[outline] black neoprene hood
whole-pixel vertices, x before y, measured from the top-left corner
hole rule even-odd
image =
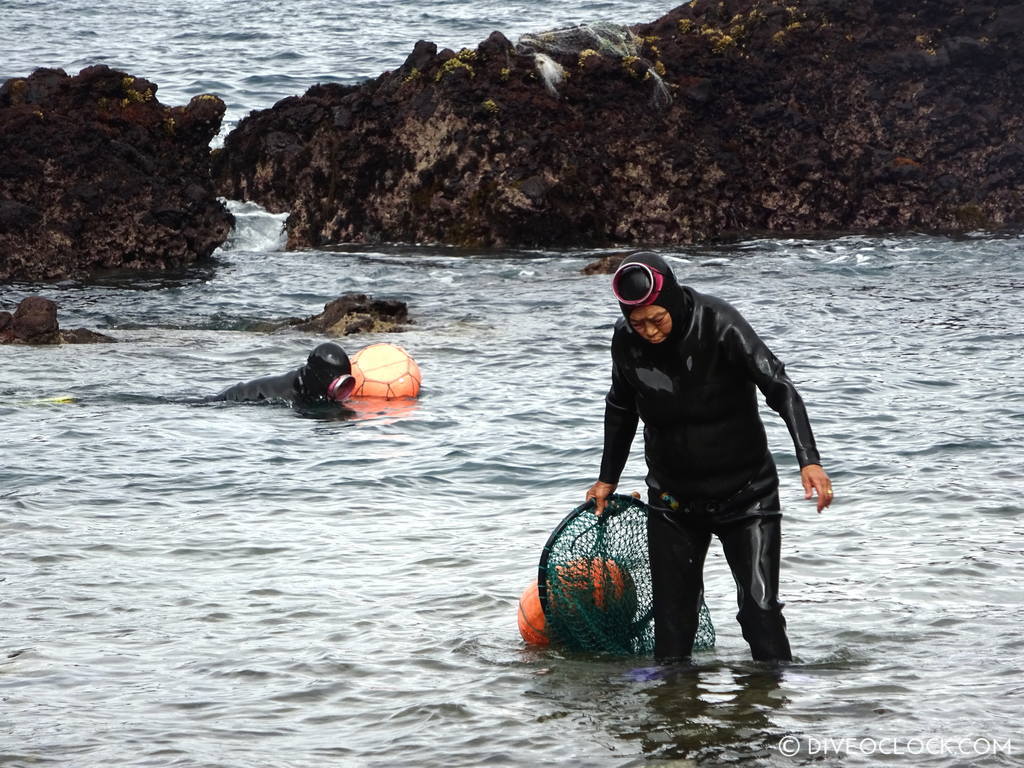
[[[320,376],[331,380],[339,375],[351,373],[351,363],[346,353],[338,344],[331,342],[325,342],[313,349],[308,358],[306,365]]]
[[[619,268],[636,263],[646,265],[660,274],[663,279],[661,289],[656,298],[649,305],[661,306],[669,312],[672,318],[673,328],[670,337],[676,335],[684,328],[684,324],[689,318],[689,304],[685,292],[676,280],[671,268],[662,256],[652,252],[640,251],[632,254],[623,260]],[[626,299],[642,295],[647,291],[649,279],[638,269],[634,274],[624,275],[625,279],[620,284],[620,290]],[[638,306],[619,303],[619,307],[627,321],[631,312]]]
[[[346,353],[338,344],[331,342],[326,342],[317,346],[309,355],[305,366],[299,371],[297,385],[300,392],[309,397],[323,397],[331,382],[338,376],[351,373],[351,363]]]

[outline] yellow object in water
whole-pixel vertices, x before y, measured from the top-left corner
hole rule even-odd
[[[25,405],[65,404],[70,404],[78,402],[77,398],[69,395],[61,395],[52,397],[34,400],[23,403]]]

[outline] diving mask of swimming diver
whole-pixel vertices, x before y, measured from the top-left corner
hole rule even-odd
[[[664,276],[658,271],[646,264],[638,262],[630,262],[619,267],[612,278],[612,290],[617,300],[623,305],[633,307],[647,306],[654,303],[658,298],[664,284]]]
[[[335,378],[329,385],[327,391],[327,399],[340,403],[348,399],[352,394],[356,386],[356,379],[352,376],[348,374],[344,374]]]

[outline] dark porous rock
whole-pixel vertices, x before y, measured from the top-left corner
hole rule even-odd
[[[169,108],[155,99],[156,84],[103,66],[92,66],[71,78],[63,70],[39,69],[26,78],[9,79],[0,86],[0,280],[47,280],[85,276],[96,270],[116,268],[155,270],[177,268],[208,257],[229,235],[234,219],[216,196],[210,173],[210,140],[218,132],[225,108],[221,99],[209,95],[195,96],[188,106]]]
[[[586,275],[603,274],[613,274],[618,268],[628,254],[624,253],[618,253],[604,256],[588,264],[582,268],[581,272]]]
[[[284,327],[292,327],[300,330],[334,336],[342,336],[360,333],[396,332],[412,322],[409,317],[407,305],[402,301],[372,299],[363,294],[346,294],[326,304],[322,313],[304,319],[292,318],[276,323],[269,324],[267,329],[274,330]]]
[[[633,26],[632,48],[614,51],[593,40],[557,49],[543,33],[517,46],[496,32],[475,49],[456,52],[420,41],[402,66],[358,86],[320,85],[246,118],[227,138],[213,170],[223,196],[256,201],[274,212],[288,212],[289,247],[314,247],[329,243],[394,241],[525,247],[663,245],[751,235],[923,230],[960,232],[969,220],[1004,228],[1024,222],[1024,165],[1003,152],[1024,126],[1024,4],[928,0],[910,4],[855,0],[695,0],[650,23]],[[562,77],[545,80],[537,53],[546,53]]]
[[[117,341],[108,336],[83,328],[70,331],[60,331],[57,315],[57,304],[51,300],[37,296],[31,296],[21,300],[12,316],[8,311],[0,312],[0,344],[47,345],[65,343],[107,343]]]
[[[22,300],[18,305],[13,315],[12,323],[8,331],[15,343],[34,344],[39,345],[60,343],[60,332],[57,317],[57,304],[51,300],[36,296],[32,296]]]
[[[61,332],[61,339],[64,344],[115,343],[117,340],[109,336],[84,328],[78,328]]]

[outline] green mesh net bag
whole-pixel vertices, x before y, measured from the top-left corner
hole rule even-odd
[[[519,37],[517,48],[522,53],[542,53],[565,56],[576,56],[585,50],[591,50],[609,56],[621,58],[639,55],[641,38],[625,26],[604,22],[584,23],[537,33],[528,33]]]
[[[647,542],[647,505],[635,497],[615,494],[609,498],[604,514],[599,517],[594,513],[594,502],[590,501],[576,508],[555,528],[543,550],[539,567],[537,590],[550,642],[566,649],[624,655],[652,654],[654,647],[654,631],[651,578]],[[694,650],[703,650],[715,646],[715,633],[707,607],[702,603]]]

